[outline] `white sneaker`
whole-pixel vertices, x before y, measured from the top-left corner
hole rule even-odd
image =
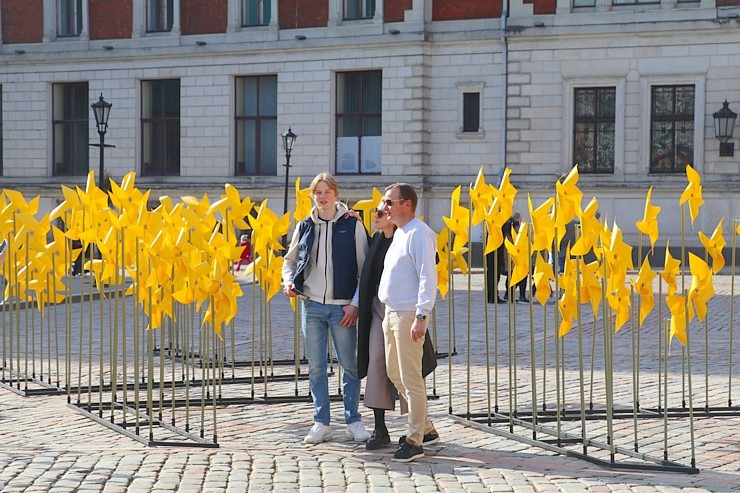
[[[304,439],[304,443],[309,444],[316,444],[324,442],[332,439],[332,434],[330,426],[317,422],[316,421]]]
[[[347,435],[351,437],[354,441],[359,442],[365,442],[370,439],[370,434],[366,430],[361,421],[357,421],[347,425]]]

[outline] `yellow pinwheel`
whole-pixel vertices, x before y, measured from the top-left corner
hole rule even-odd
[[[445,299],[448,290],[450,263],[450,256],[448,247],[449,239],[449,231],[447,227],[444,227],[440,232],[436,234],[436,244],[438,263],[437,261],[436,267],[438,279],[438,289],[442,298]]]
[[[666,303],[671,313],[670,328],[670,341],[674,336],[678,338],[682,345],[686,345],[686,330],[688,323],[694,318],[694,313],[690,304],[686,306],[686,299],[683,295],[673,294],[666,297]],[[688,312],[688,321],[687,318],[687,310]]]
[[[702,196],[702,191],[701,178],[698,172],[695,171],[690,164],[686,164],[686,174],[689,183],[682,194],[679,203],[682,205],[688,201],[689,205],[690,214],[692,225],[698,213],[700,207],[704,202]]]
[[[582,303],[590,303],[594,314],[598,312],[602,297],[602,286],[601,281],[602,275],[599,261],[594,261],[581,266],[581,278],[580,291]]]
[[[725,260],[722,251],[727,244],[723,236],[723,227],[722,225],[724,218],[721,218],[711,237],[708,237],[701,232],[698,233],[701,242],[712,259],[712,271],[716,274],[725,266]]]
[[[553,271],[553,266],[543,258],[540,252],[536,252],[535,255],[535,267],[532,279],[533,284],[536,288],[535,297],[541,305],[545,305],[547,302],[552,292],[550,283],[555,277]]]
[[[651,252],[654,248],[654,246],[659,236],[658,218],[661,208],[651,204],[652,185],[648,190],[646,197],[644,214],[642,220],[635,223],[639,231],[644,234],[649,236],[651,245]]]
[[[294,221],[297,223],[309,216],[311,210],[313,205],[310,188],[302,189],[300,187],[300,177],[298,177],[295,183],[296,199],[293,217]]]
[[[599,221],[597,217],[598,209],[598,201],[594,196],[585,209],[578,212],[580,220],[581,232],[580,236],[571,249],[571,254],[577,256],[585,256],[592,250],[597,243],[602,229]]]
[[[655,303],[652,285],[656,275],[652,269],[648,258],[645,259],[641,267],[637,278],[631,281],[636,293],[640,296],[640,312],[639,325],[641,326],[647,316],[653,308]]]
[[[562,181],[558,180],[556,183],[557,213],[555,220],[558,231],[558,244],[565,233],[565,225],[569,223],[575,217],[576,213],[580,208],[582,197],[582,193],[577,184],[579,179],[578,166],[574,166]]]
[[[483,174],[483,168],[481,167],[476,178],[475,183],[470,186],[469,192],[473,210],[473,214],[472,223],[474,226],[479,224],[484,220],[487,213],[492,205],[497,194],[498,190],[485,182],[485,178]]]
[[[218,211],[221,215],[227,242],[232,241],[237,238],[234,232],[234,225],[242,230],[248,229],[249,226],[246,221],[255,205],[247,195],[242,201],[239,191],[232,185],[226,182],[225,187],[225,194],[221,196],[219,200],[212,203],[207,211],[207,215],[215,214]]]
[[[466,246],[468,242],[468,229],[470,224],[469,209],[459,205],[460,200],[461,186],[456,187],[451,196],[451,212],[450,217],[443,216],[443,220],[449,229],[454,235],[453,254]]]
[[[510,218],[513,212],[513,203],[518,191],[510,182],[511,169],[507,167],[504,171],[502,179],[489,213],[495,216],[492,222],[501,225]]]
[[[607,300],[612,309],[616,313],[615,328],[615,332],[618,332],[627,320],[629,320],[630,306],[631,305],[630,298],[630,290],[622,284],[613,291],[607,295]]]
[[[505,244],[513,265],[513,270],[509,278],[509,286],[513,287],[528,275],[530,270],[529,237],[528,230],[528,223],[522,222],[519,230],[513,243],[506,238]]]
[[[371,231],[374,217],[374,213],[381,201],[383,196],[377,188],[373,187],[371,194],[372,198],[356,202],[352,207],[352,209],[362,212],[362,221],[367,231]],[[307,217],[310,210],[310,195],[308,196],[309,204],[308,211],[304,217]]]
[[[532,228],[532,250],[535,251],[549,250],[552,246],[555,232],[554,222],[550,214],[554,205],[554,198],[550,197],[538,207],[534,210],[531,198],[528,194],[528,205]]]
[[[668,296],[673,295],[677,290],[677,278],[681,264],[680,260],[673,258],[670,252],[669,246],[669,242],[666,244],[665,255],[664,269],[661,276],[668,286]]]
[[[625,243],[622,238],[622,232],[615,222],[612,231],[610,242],[604,249],[604,255],[609,265],[611,277],[610,282],[619,285],[624,285],[626,276],[626,271],[633,268],[632,253],[632,247]]]
[[[706,262],[692,253],[689,253],[689,264],[692,275],[692,281],[688,297],[693,302],[698,320],[703,320],[707,312],[707,302],[714,294],[714,290],[712,280],[712,272]]]
[[[564,336],[572,329],[573,321],[577,315],[577,297],[576,282],[574,278],[562,277],[568,281],[565,284],[562,295],[558,303],[558,307],[561,317],[561,322],[559,328],[559,338]]]

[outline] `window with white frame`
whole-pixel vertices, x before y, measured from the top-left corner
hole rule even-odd
[[[695,96],[696,90],[693,84],[683,85],[663,85],[651,87],[650,140],[650,173],[676,173],[683,172],[686,164],[694,164],[694,129]]]
[[[574,89],[573,154],[573,165],[578,165],[579,172],[598,174],[613,174],[615,167],[615,127],[616,105],[616,87],[585,87]]]
[[[277,151],[278,147],[277,124],[277,76],[273,75],[241,77],[236,79],[236,163],[235,174],[239,176],[269,175],[274,177],[277,173]]]
[[[146,22],[147,32],[164,32],[171,31],[173,27],[174,17],[174,0],[147,0],[147,9],[146,13],[147,17]]]
[[[73,83],[57,83],[52,86],[52,101],[53,109],[52,114],[53,140],[52,144],[53,166],[52,172],[54,176],[85,176],[89,170],[89,95],[87,82],[75,82]]]
[[[271,0],[241,0],[242,8],[242,27],[269,25],[271,14]]]
[[[459,101],[458,110],[458,137],[470,137],[483,135],[483,109],[482,104],[484,83],[457,83]]]
[[[152,80],[142,81],[141,129],[142,133],[142,176],[176,176],[180,174],[180,79],[167,79],[165,80]]]
[[[79,36],[82,31],[83,17],[83,0],[58,0],[58,5],[57,16],[58,20],[57,29],[57,37],[72,37]]]
[[[373,18],[375,14],[375,0],[343,0],[344,6],[344,19],[347,20],[360,19]]]
[[[336,174],[380,174],[382,170],[382,71],[370,71],[342,72],[337,74],[336,117]]]

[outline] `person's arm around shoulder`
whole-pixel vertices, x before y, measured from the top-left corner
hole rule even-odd
[[[350,304],[343,307],[345,315],[340,321],[340,325],[347,327],[351,327],[355,325],[359,314],[359,278],[368,250],[368,242],[367,233],[361,221],[357,220],[355,224],[355,247],[357,266],[357,286],[352,300]]]
[[[296,297],[294,281],[297,264],[298,246],[300,226],[301,223],[298,223],[294,230],[290,246],[283,259],[282,273],[283,281],[283,295],[290,297]]]

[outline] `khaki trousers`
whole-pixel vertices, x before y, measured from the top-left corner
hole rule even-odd
[[[400,395],[405,397],[408,404],[408,425],[407,440],[420,447],[423,442],[423,435],[434,430],[433,426],[428,416],[426,388],[422,373],[423,338],[413,342],[411,335],[411,327],[415,319],[415,311],[393,311],[386,308],[383,326],[385,341],[386,363],[388,376],[397,388]]]

